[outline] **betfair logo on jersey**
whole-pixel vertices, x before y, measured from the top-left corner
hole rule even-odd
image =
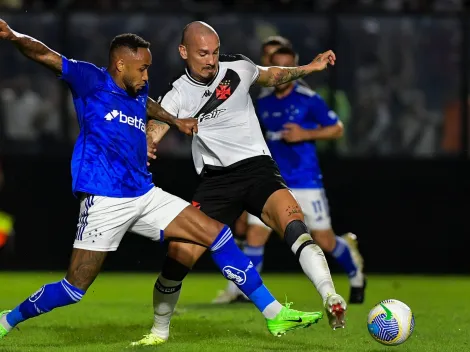
[[[145,133],[145,122],[142,118],[138,119],[136,115],[135,117],[128,116],[117,110],[114,110],[105,115],[105,120],[110,121],[114,120],[115,118],[119,117],[119,122],[131,126],[140,130]]]
[[[201,113],[198,117],[198,122],[200,123],[206,120],[217,118],[219,115],[225,111],[227,110],[225,109],[217,109],[215,110],[214,110],[209,113]]]

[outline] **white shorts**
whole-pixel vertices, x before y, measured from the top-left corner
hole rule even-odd
[[[303,211],[305,219],[305,223],[309,230],[327,230],[331,228],[331,220],[329,214],[328,201],[326,197],[324,189],[290,189]],[[248,225],[259,225],[268,228],[261,220],[249,213],[247,220]]]
[[[156,187],[154,187],[143,196],[131,198],[115,198],[89,195],[80,202],[80,213],[75,241],[74,248],[96,251],[116,251],[125,233],[129,231],[149,238],[155,241],[163,241],[163,231],[170,223],[189,203]]]

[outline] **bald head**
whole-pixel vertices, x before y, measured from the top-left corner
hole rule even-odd
[[[187,24],[183,30],[179,51],[181,56],[186,62],[192,76],[197,80],[203,82],[207,82],[212,80],[218,70],[219,58],[219,49],[220,43],[218,35],[214,29],[206,23],[198,21]]]
[[[213,36],[217,37],[217,41],[219,39],[217,33],[211,26],[204,22],[198,21],[194,21],[185,26],[183,30],[181,41],[181,45],[187,45],[191,44],[196,40],[202,37]]]

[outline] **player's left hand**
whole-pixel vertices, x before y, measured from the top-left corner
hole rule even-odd
[[[327,66],[329,64],[333,66],[335,65],[336,58],[335,53],[331,50],[329,50],[316,56],[314,60],[309,64],[313,71],[320,71],[324,70]]]
[[[282,132],[282,138],[287,142],[292,143],[301,142],[305,140],[306,138],[306,131],[302,127],[297,124],[293,123],[287,123],[283,125],[284,130]]]

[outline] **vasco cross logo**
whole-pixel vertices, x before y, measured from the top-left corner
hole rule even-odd
[[[219,85],[216,89],[216,98],[220,100],[225,100],[231,95],[230,80],[222,80]]]

